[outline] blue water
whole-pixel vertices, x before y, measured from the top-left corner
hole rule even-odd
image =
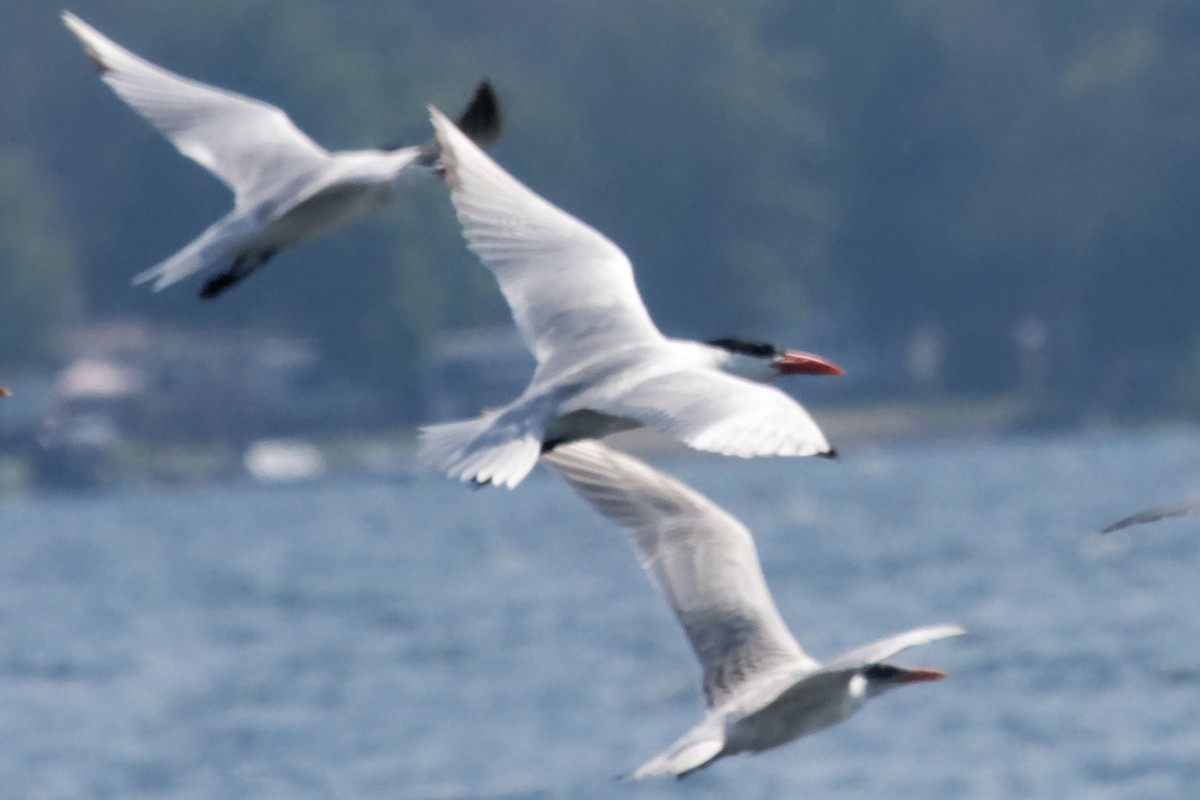
[[[643,576],[622,537],[541,469],[515,492],[475,491],[431,476],[414,482],[339,481],[283,489],[245,485],[10,500],[0,503],[0,792],[3,798],[934,798],[1165,798],[1200,797],[1200,520],[1164,521],[1105,538],[1096,529],[1146,505],[1200,495],[1200,433],[1177,431],[1162,434],[889,445],[848,451],[840,464],[809,459],[744,461],[676,455],[657,462],[724,504],[753,529],[777,604],[805,647],[818,658],[911,626],[957,621],[973,634],[907,652],[903,663],[946,668],[949,680],[894,691],[841,726],[761,756],[729,759],[687,780],[623,784],[613,779],[659,752],[700,717],[697,669],[681,633]]]

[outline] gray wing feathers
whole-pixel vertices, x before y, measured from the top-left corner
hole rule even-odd
[[[781,619],[767,588],[751,535],[735,518],[695,491],[630,456],[591,440],[561,445],[542,459],[598,511],[626,530],[644,568],[667,598],[704,670],[704,687],[709,706],[715,705],[749,677],[783,663],[809,662],[814,669],[818,664],[806,656]]]
[[[495,275],[512,310],[517,326],[540,364],[557,352],[585,347],[588,338],[602,335],[608,349],[624,340],[639,341],[662,338],[647,313],[636,288],[632,267],[623,252],[601,233],[549,203],[507,173],[433,107],[431,117],[442,154],[441,162],[468,245]]]
[[[148,62],[117,44],[69,12],[63,12],[63,22],[79,39],[99,71],[102,79],[127,103],[165,135],[184,154],[215,174],[239,195],[254,191],[268,182],[275,183],[327,158],[329,154],[298,129],[281,109],[267,103],[179,76]]]
[[[841,655],[827,664],[826,669],[830,671],[852,670],[883,661],[900,652],[912,647],[925,644],[945,638],[963,635],[967,632],[957,625],[939,625],[922,627],[893,635],[869,644],[856,648]]]
[[[778,389],[711,370],[681,370],[655,376],[606,401],[604,406],[609,413],[635,420],[697,449],[731,456],[802,456],[832,453],[823,433],[804,407]]]

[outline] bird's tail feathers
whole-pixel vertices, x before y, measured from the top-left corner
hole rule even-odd
[[[692,729],[665,751],[626,776],[627,780],[634,780],[671,775],[681,779],[689,774],[706,766],[720,757],[725,746],[723,727],[706,722]]]
[[[444,472],[451,477],[481,485],[489,484],[513,488],[534,468],[541,452],[541,437],[533,431],[520,432],[507,426],[496,426],[492,417],[475,419],[429,426],[421,429],[419,456],[422,461]]]
[[[237,236],[230,236],[221,221],[212,226],[175,254],[151,268],[135,276],[132,280],[133,286],[153,281],[152,290],[159,291],[195,273],[217,266],[225,266],[230,259],[233,251],[239,244]]]

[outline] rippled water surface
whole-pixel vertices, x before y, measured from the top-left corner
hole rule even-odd
[[[1200,518],[1161,522],[1104,538],[1096,530],[1144,506],[1200,495],[1200,433],[1177,431],[1140,437],[1082,437],[877,446],[846,453],[842,463],[673,456],[656,462],[712,496],[752,527],[777,604],[805,647],[819,658],[914,625],[957,621],[973,634],[910,651],[902,661],[948,669],[951,679],[892,692],[843,725],[768,754],[726,760],[687,780],[624,784],[613,779],[662,750],[700,717],[698,671],[682,635],[642,574],[621,535],[541,470],[514,492],[475,491],[430,476],[413,483],[348,481],[282,488],[247,485],[70,497],[40,496],[0,502],[0,791],[4,798],[880,798],[1200,798]]]

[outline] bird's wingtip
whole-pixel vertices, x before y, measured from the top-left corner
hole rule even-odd
[[[433,104],[427,105],[431,123],[435,130],[435,140],[439,147],[444,147],[447,130],[454,125],[445,114]]]
[[[60,18],[64,24],[73,30],[90,28],[90,26],[74,13],[64,8],[60,13]]]
[[[484,146],[495,142],[501,135],[503,128],[503,117],[498,98],[490,81],[483,79],[478,85],[470,100],[456,121],[457,127],[475,143]]]
[[[64,9],[60,14],[60,18],[72,33],[80,40],[85,54],[98,74],[103,75],[111,71],[111,67],[105,62],[97,49],[89,39],[93,37],[101,37],[101,34],[73,13]]]

